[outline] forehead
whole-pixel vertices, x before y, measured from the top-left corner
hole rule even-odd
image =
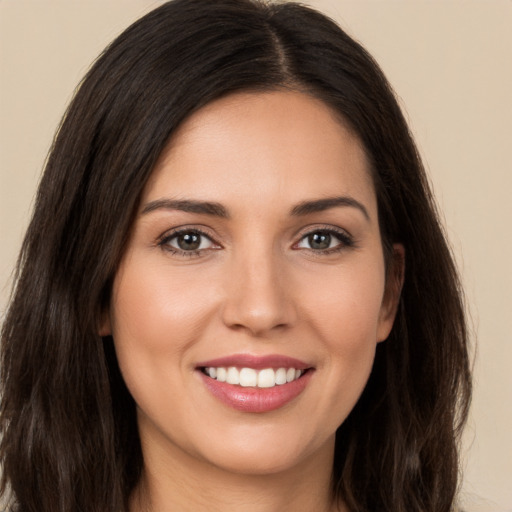
[[[360,141],[334,111],[321,101],[303,93],[287,91],[271,91],[273,92],[237,93],[212,102],[189,117],[177,130],[162,154],[144,191],[143,200],[153,200],[166,195],[177,197],[193,194],[195,198],[205,200],[228,200],[243,197],[295,202],[303,200],[305,196],[317,197],[330,197],[334,195],[352,195],[366,201],[371,210],[375,203],[373,183],[367,157]]]

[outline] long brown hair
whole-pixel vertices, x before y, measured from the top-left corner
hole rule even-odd
[[[251,0],[177,0],[164,4],[129,27],[102,54],[82,82],[60,126],[41,181],[32,218],[19,258],[15,288],[2,331],[1,363],[0,462],[3,468],[0,493],[5,496],[11,491],[9,510],[20,512],[126,511],[129,496],[140,479],[143,461],[137,430],[134,403],[121,378],[111,338],[97,335],[101,315],[109,301],[111,285],[126,242],[142,190],[162,150],[181,122],[208,102],[235,91],[292,88],[320,98],[341,116],[361,139],[372,165],[383,243],[388,258],[393,242],[403,243],[406,253],[405,279],[397,319],[388,340],[378,345],[374,367],[365,391],[347,420],[338,428],[332,491],[355,512],[446,512],[453,509],[458,477],[457,442],[469,404],[470,384],[466,326],[459,282],[417,150],[393,93],[382,72],[368,53],[329,19],[314,10],[292,3],[272,4]]]

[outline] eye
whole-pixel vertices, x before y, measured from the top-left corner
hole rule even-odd
[[[218,248],[218,245],[214,243],[210,237],[204,233],[196,229],[187,229],[185,230],[176,231],[162,238],[162,239],[159,243],[163,248],[172,252],[184,254],[184,253],[188,253],[187,255],[197,254],[199,251]]]
[[[323,252],[330,252],[343,249],[345,247],[349,247],[353,245],[353,239],[346,233],[336,231],[332,229],[323,229],[310,232],[303,236],[296,246],[297,248]]]

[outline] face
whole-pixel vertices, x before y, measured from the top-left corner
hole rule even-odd
[[[376,199],[367,161],[359,141],[323,103],[299,92],[239,93],[212,103],[190,117],[173,137],[146,186],[128,245],[115,279],[109,314],[101,334],[112,333],[122,374],[137,405],[138,421],[143,449],[159,456],[172,455],[173,460],[190,460],[240,473],[263,473],[283,471],[312,460],[327,462],[332,455],[335,432],[355,405],[369,377],[377,343],[387,338],[392,325],[396,301],[386,290],[385,268],[378,223]]]

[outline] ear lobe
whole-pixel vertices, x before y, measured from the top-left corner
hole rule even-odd
[[[108,310],[106,310],[102,312],[100,322],[98,333],[101,337],[108,336],[112,334],[111,330],[111,326],[110,315]]]
[[[405,247],[401,244],[393,244],[392,253],[392,260],[389,265],[386,277],[386,285],[380,312],[377,339],[378,342],[383,341],[389,336],[397,313],[399,303],[404,280],[405,268]]]

